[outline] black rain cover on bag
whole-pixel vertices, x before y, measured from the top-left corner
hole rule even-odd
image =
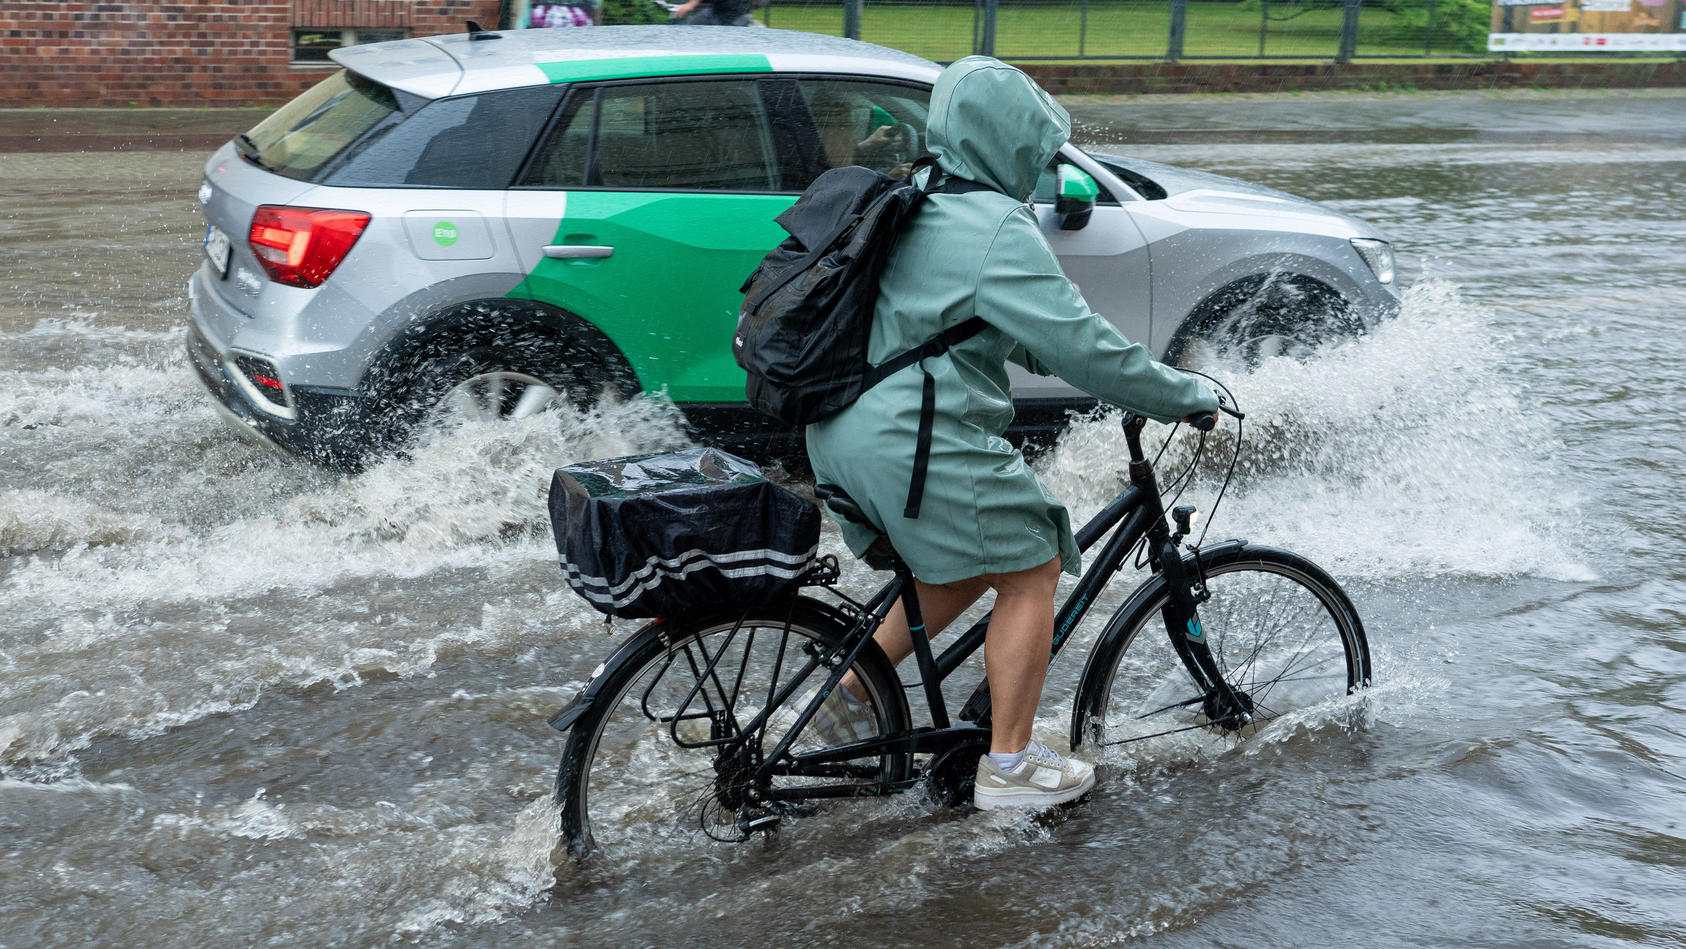
[[[666,617],[727,604],[748,604],[774,599],[804,573],[815,558],[820,526],[818,507],[793,492],[765,480],[756,464],[713,448],[584,462],[557,469],[549,492],[549,510],[562,568],[569,585],[599,611],[622,618]]]

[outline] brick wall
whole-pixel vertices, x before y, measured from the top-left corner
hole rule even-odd
[[[469,18],[493,27],[501,6],[498,0],[209,0],[109,3],[56,0],[0,0],[0,108],[51,106],[200,106],[279,105],[325,75],[332,67],[290,65],[292,28],[354,27],[403,28],[417,36],[461,31]],[[1473,60],[1465,63],[1239,64],[1163,63],[1051,64],[1026,67],[1047,89],[1058,94],[1313,90],[1346,88],[1636,87],[1686,85],[1686,64],[1680,61],[1540,63]]]
[[[195,106],[270,105],[282,103],[326,74],[331,67],[291,65],[291,30],[295,27],[406,27],[416,36],[461,31],[469,18],[493,27],[498,20],[499,0],[273,0],[103,3],[56,0],[3,0],[0,4],[0,107],[71,106]]]

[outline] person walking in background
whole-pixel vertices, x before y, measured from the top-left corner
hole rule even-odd
[[[670,23],[700,26],[746,26],[757,25],[751,14],[752,0],[687,0],[672,11]]]
[[[519,28],[553,28],[591,26],[601,22],[601,3],[590,0],[580,0],[573,3],[547,2],[535,2],[530,4]]]

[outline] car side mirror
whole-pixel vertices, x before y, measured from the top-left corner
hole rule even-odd
[[[1060,230],[1079,230],[1086,226],[1094,209],[1099,192],[1099,186],[1093,177],[1075,165],[1061,163],[1057,170],[1057,193],[1055,208]]]

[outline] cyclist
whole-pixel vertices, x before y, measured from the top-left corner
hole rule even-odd
[[[988,57],[961,58],[944,71],[933,88],[927,137],[942,172],[986,186],[989,190],[931,195],[902,235],[883,275],[867,358],[878,364],[976,315],[990,326],[923,365],[934,379],[936,415],[931,435],[928,469],[917,519],[903,516],[913,473],[924,377],[919,366],[907,367],[866,392],[843,412],[807,427],[807,446],[817,481],[841,486],[887,537],[915,574],[927,635],[936,635],[990,588],[997,592],[984,652],[994,720],[990,752],[979,759],[973,799],[978,808],[1044,807],[1076,799],[1094,785],[1093,766],[1060,755],[1031,737],[1053,635],[1054,597],[1060,572],[1078,573],[1079,557],[1066,509],[1038,481],[1020,453],[1001,437],[1013,416],[1006,362],[1062,378],[1098,398],[1163,422],[1217,409],[1217,398],[1205,387],[1158,362],[1090,308],[1063,273],[1028,202],[1037,180],[1070,134],[1068,113],[1021,71]],[[861,733],[864,694],[851,675],[822,707],[815,723],[821,733],[846,740]],[[900,603],[874,635],[893,663],[905,659],[914,647]],[[859,556],[877,536],[866,527],[843,522],[844,539]]]

